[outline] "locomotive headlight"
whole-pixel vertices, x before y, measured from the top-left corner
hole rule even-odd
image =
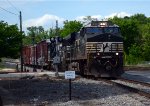
[[[97,55],[100,55],[100,53],[97,53]]]
[[[116,55],[119,55],[119,53],[116,53]]]

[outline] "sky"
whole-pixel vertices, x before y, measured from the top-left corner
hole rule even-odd
[[[129,16],[139,13],[145,14],[148,17],[150,17],[150,7],[149,9],[150,4],[150,0],[0,0],[0,20],[2,20],[6,22],[8,22],[8,24],[18,24],[19,27],[19,11],[21,11],[22,12],[23,30],[26,30],[27,27],[34,26],[42,26],[46,29],[50,28],[55,27],[55,23],[57,19],[60,27],[64,26],[63,25],[63,21],[68,20],[75,20],[82,21],[84,17],[89,16],[96,18],[99,20],[106,19],[111,17],[116,16],[120,17]],[[10,12],[8,12],[4,11],[6,10]]]

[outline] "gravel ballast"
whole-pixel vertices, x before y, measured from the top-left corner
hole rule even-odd
[[[26,80],[10,80],[12,81],[6,80],[0,80],[0,94],[2,98],[4,106],[5,105],[23,105],[21,106],[28,105],[33,105],[37,106],[37,105],[58,106],[149,106],[150,102],[150,100],[149,99],[121,88],[115,86],[101,81],[97,81],[83,78],[76,78],[78,79],[72,81],[72,99],[73,100],[69,101],[69,81],[64,79],[63,77],[59,78],[50,77],[46,75],[42,77],[38,77],[31,80],[30,79]]]
[[[146,86],[139,84],[128,82],[127,82],[120,80],[113,80],[111,81],[116,82],[120,84],[126,85],[130,87],[135,88],[148,93],[150,94],[150,87],[148,86]]]

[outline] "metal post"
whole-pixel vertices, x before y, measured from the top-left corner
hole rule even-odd
[[[58,54],[58,42],[56,37],[55,41],[56,39],[56,57],[60,56]],[[55,66],[56,71],[55,76],[58,77],[59,76],[58,71],[58,64],[60,63],[56,63]]]
[[[58,54],[58,38],[57,40],[58,36],[58,21],[56,19],[56,36],[55,40],[56,44],[56,57],[60,56]],[[55,67],[56,71],[55,76],[59,77],[57,76],[59,76],[58,71],[58,64],[59,63],[55,64]]]
[[[72,50],[72,46],[70,44],[70,65],[69,63],[70,69],[68,70],[72,70],[71,64],[71,60],[72,54],[71,55]]]
[[[35,64],[36,60],[35,62],[36,58],[36,47],[34,45],[34,67],[33,71],[36,72],[37,71],[36,68],[36,62]]]
[[[51,70],[51,65],[52,67],[51,62],[51,40],[48,47],[48,54],[49,66],[49,70]]]
[[[71,100],[71,79],[69,79],[69,100]]]
[[[22,15],[20,10],[19,14],[20,24],[20,28],[21,40],[20,51],[21,49],[21,72],[23,72],[23,51],[22,50],[23,44],[22,37],[23,39],[22,34]]]
[[[35,33],[33,31],[32,35],[33,33],[32,38],[33,51],[34,60],[33,61],[33,72],[36,72],[35,60],[36,58],[36,48],[34,44],[35,44]]]
[[[43,72],[43,66],[44,62],[43,53],[43,45],[41,45],[41,66],[42,64],[41,68],[41,72]]]

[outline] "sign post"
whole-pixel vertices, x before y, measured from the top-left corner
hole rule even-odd
[[[55,76],[58,77],[59,76],[58,71],[58,64],[60,64],[60,60],[61,62],[60,57],[61,56],[56,55],[53,59],[53,61],[56,71]]]
[[[71,100],[71,79],[75,79],[75,71],[65,71],[65,79],[69,79],[69,100]]]
[[[69,79],[69,100],[71,100],[71,79]]]

